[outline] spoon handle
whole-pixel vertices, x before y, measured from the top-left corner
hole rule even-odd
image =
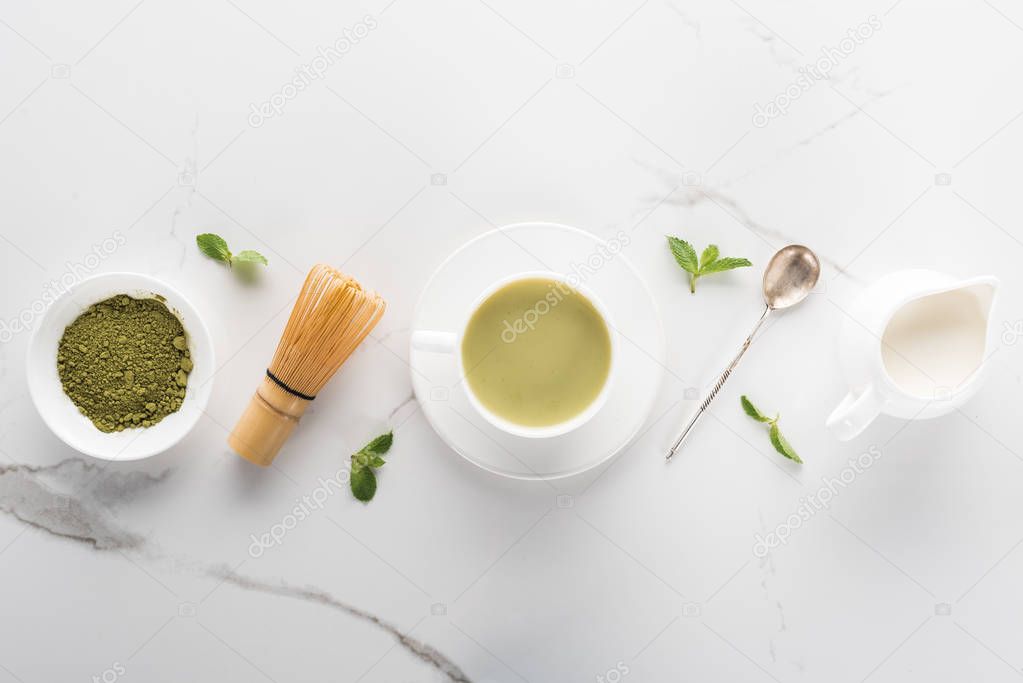
[[[684,442],[696,423],[700,419],[719,392],[723,385],[730,376],[752,343],[757,333],[764,323],[772,309],[768,306],[765,306],[764,312],[744,342],[738,353],[723,372],[688,424],[673,445],[667,454],[666,461],[670,461]]]

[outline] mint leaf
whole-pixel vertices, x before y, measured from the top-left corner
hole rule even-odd
[[[711,243],[703,252],[700,259],[700,269],[701,271],[710,263],[718,259],[719,254],[719,250],[717,246]]]
[[[781,433],[778,424],[781,415],[770,418],[766,416],[758,410],[744,394],[740,400],[744,412],[750,417],[759,422],[769,424],[769,438],[776,451],[785,457],[799,464],[804,463],[789,443]]]
[[[370,467],[361,467],[352,470],[350,478],[350,488],[355,498],[363,502],[369,502],[374,497],[377,487],[376,476]]]
[[[802,464],[803,462],[785,438],[781,433],[776,422],[772,422],[769,434],[770,440],[776,451],[785,457],[797,463]]]
[[[374,497],[377,486],[377,481],[373,470],[387,463],[380,455],[388,452],[393,442],[393,431],[390,431],[373,439],[351,457],[350,487],[355,498],[366,503]]]
[[[667,237],[671,251],[676,261],[683,269],[691,274],[696,275],[699,273],[699,264],[696,253],[691,244],[677,237],[669,236]]]
[[[268,265],[267,259],[261,254],[253,250],[244,250],[236,254],[232,254],[225,240],[221,237],[213,233],[204,233],[196,236],[196,241],[199,248],[204,254],[235,269],[239,277],[244,281],[254,281],[257,265]]]
[[[752,264],[748,259],[742,258],[737,258],[727,257],[718,259],[701,267],[701,275],[706,274],[726,271],[738,268],[751,266]]]
[[[772,421],[771,419],[763,415],[751,402],[744,394],[741,398],[741,404],[746,414],[757,421],[764,423],[768,423]]]
[[[197,234],[196,241],[199,249],[206,255],[218,261],[231,264],[232,255],[225,240],[218,235],[211,233]]]
[[[380,435],[367,444],[362,450],[376,454],[383,454],[388,452],[393,442],[393,431]]]
[[[252,250],[243,250],[231,258],[231,265],[244,264],[261,264],[265,266],[269,264],[267,260],[262,254]]]
[[[693,245],[678,237],[668,236],[669,247],[675,259],[683,270],[690,274],[690,293],[696,293],[696,280],[707,274],[715,273],[753,265],[748,259],[731,257],[719,258],[719,248],[713,244],[707,246],[698,260]]]

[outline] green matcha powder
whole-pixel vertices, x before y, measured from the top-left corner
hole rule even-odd
[[[184,328],[178,319],[160,299],[137,299],[121,294],[92,305],[66,328],[59,345],[57,359],[59,375],[64,391],[83,414],[102,432],[120,431],[127,428],[152,426],[181,407],[192,364]]]

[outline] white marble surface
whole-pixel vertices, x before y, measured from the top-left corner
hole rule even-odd
[[[29,402],[23,372],[27,333],[3,334],[0,356],[0,682],[101,681],[856,681],[1017,680],[1023,673],[1023,470],[1019,402],[1023,356],[1021,182],[1023,9],[1008,0],[805,2],[412,0],[275,3],[259,0],[63,2],[0,3],[0,319],[25,319],[64,274],[136,269],[165,279],[193,297],[213,331],[220,363],[209,413],[179,447],[144,463],[103,465],[81,459],[49,433]],[[457,246],[495,225],[531,219],[569,223],[607,237],[623,229],[633,237],[626,256],[644,270],[663,312],[671,351],[663,387],[644,434],[609,467],[552,485],[501,480],[459,459],[434,435],[411,396],[407,346],[413,303],[432,270]],[[925,424],[882,419],[852,443],[837,443],[822,421],[845,392],[834,344],[844,310],[866,281],[907,264],[1002,278],[997,324],[1005,327],[988,385],[963,411]],[[259,471],[229,452],[224,440],[264,369],[306,268],[320,259],[342,267],[381,291],[391,304],[385,320],[321,397],[273,469]],[[819,293],[766,331],[677,461],[665,468],[661,452],[759,313],[759,268],[706,279],[694,298],[664,246],[666,232],[764,263],[775,248],[794,240],[814,246],[827,262]],[[257,559],[249,545],[345,465],[348,454],[389,426],[397,442],[369,507],[338,492]],[[753,555],[754,536],[772,530],[857,456],[874,447],[881,457],[765,560]],[[260,285],[245,288],[195,250],[194,234],[211,230],[270,257]],[[752,114],[873,14],[872,33],[764,127]],[[266,121],[250,115],[317,54],[362,21],[369,34]],[[801,468],[780,459],[737,403],[747,391],[782,413],[786,431],[807,462]]]

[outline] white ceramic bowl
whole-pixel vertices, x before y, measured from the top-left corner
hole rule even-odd
[[[104,460],[130,461],[150,457],[172,447],[193,428],[208,403],[212,387],[210,380],[214,371],[214,351],[210,333],[193,306],[181,293],[163,282],[142,274],[119,272],[96,275],[74,285],[49,307],[30,340],[26,364],[29,390],[34,404],[46,424],[63,442],[81,453]],[[186,331],[194,368],[190,374],[182,407],[153,426],[110,433],[101,432],[77,409],[63,390],[57,371],[57,349],[65,328],[91,305],[120,293],[137,298],[162,296],[169,309],[180,319]]]

